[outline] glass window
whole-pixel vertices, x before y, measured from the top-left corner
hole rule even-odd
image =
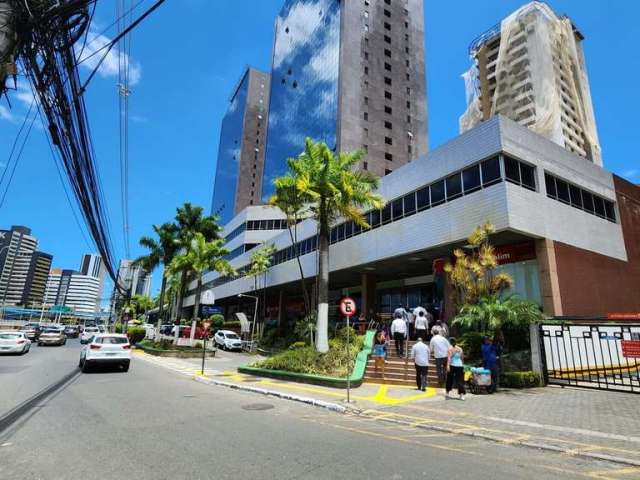
[[[532,190],[536,190],[535,173],[535,168],[525,163],[519,162],[520,166],[521,180],[523,186]]]
[[[403,217],[403,198],[395,199],[392,203],[392,212],[393,220],[399,219]]]
[[[593,195],[589,192],[582,190],[582,199],[583,209],[588,212],[593,214],[594,212],[594,202]]]
[[[519,162],[507,156],[504,156],[505,173],[506,179],[519,184],[521,183],[520,176],[519,166]]]
[[[417,201],[417,205],[418,211],[421,211],[430,208],[430,202],[429,185],[416,192]]]
[[[354,236],[359,234],[362,232],[362,228],[360,224],[354,222],[353,227],[353,234]]]
[[[615,205],[612,201],[605,200],[605,210],[606,218],[612,222],[616,222]]]
[[[371,216],[371,220],[368,222],[371,228],[376,228],[380,226],[381,220],[381,213],[379,209],[375,209],[377,210],[373,210],[370,212]]]
[[[573,185],[569,185],[569,189],[571,205],[578,208],[582,208],[582,204],[581,189]]]
[[[545,181],[546,191],[548,196],[553,198],[557,198],[557,194],[555,182],[555,178],[549,174],[545,174]]]
[[[412,215],[416,210],[416,194],[417,193],[413,192],[404,196],[404,214],[405,216]]]
[[[480,165],[475,165],[464,170],[462,174],[463,178],[464,193],[469,193],[479,189],[480,187]]]
[[[570,203],[569,189],[567,183],[559,179],[556,179],[556,185],[558,197],[559,200],[564,202],[566,203]]]
[[[353,227],[354,223],[352,221],[348,221],[345,225],[345,238],[350,238],[353,234]]]
[[[336,242],[337,240],[337,227],[333,227],[331,230],[330,235],[330,243],[332,244]]]
[[[483,185],[486,186],[497,183],[501,180],[500,166],[498,156],[493,158],[489,159],[482,162],[482,173]]]
[[[462,187],[461,174],[458,172],[446,178],[446,188],[447,200],[451,200],[460,197],[462,194]]]
[[[343,222],[336,227],[337,229],[337,241],[339,242],[345,239],[345,225]]]
[[[430,186],[431,196],[431,207],[444,203],[445,199],[445,194],[444,179],[434,183]]]
[[[391,203],[387,203],[384,208],[383,208],[381,213],[382,223],[383,224],[389,223],[391,220]]]
[[[597,215],[604,218],[605,217],[605,213],[604,200],[600,197],[596,195],[594,195],[594,203],[595,211],[596,215]]]

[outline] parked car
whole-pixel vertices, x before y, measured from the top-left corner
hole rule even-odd
[[[0,353],[17,353],[21,355],[30,351],[31,342],[24,332],[12,331],[0,331]]]
[[[78,338],[80,334],[79,327],[75,325],[67,325],[64,329],[64,331],[65,335],[69,338]]]
[[[214,336],[214,340],[217,346],[224,350],[242,350],[242,341],[240,337],[234,332],[229,330],[218,330]]]
[[[19,331],[24,333],[29,340],[33,342],[33,341],[37,341],[42,329],[39,324],[30,324],[28,323],[22,327]]]
[[[99,329],[96,327],[85,327],[80,337],[80,343],[83,344],[87,344],[91,338],[92,337],[100,333]]]
[[[66,341],[66,336],[62,328],[45,328],[40,335],[38,339],[38,346],[49,345],[56,345],[58,346],[65,345]]]
[[[120,334],[102,334],[98,333],[92,336],[91,341],[81,348],[79,366],[83,372],[87,372],[92,366],[108,364],[118,365],[122,367],[123,371],[128,372],[131,358],[131,345],[126,335]]]

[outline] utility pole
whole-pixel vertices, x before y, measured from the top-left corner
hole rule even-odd
[[[16,71],[12,53],[16,42],[13,20],[13,8],[10,0],[0,0],[0,96],[4,90],[6,77],[10,74],[15,75]]]

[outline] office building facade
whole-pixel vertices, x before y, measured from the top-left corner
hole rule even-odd
[[[50,306],[54,305],[67,307],[71,309],[73,313],[98,313],[99,309],[100,281],[98,277],[83,274],[74,270],[53,269],[49,276],[46,289],[45,299],[45,303]]]
[[[98,278],[99,282],[98,302],[96,306],[96,311],[99,311],[104,289],[105,268],[101,256],[97,254],[84,254],[81,259],[80,268],[80,273],[91,277]]]
[[[248,67],[244,73],[231,98],[227,112],[222,122],[218,154],[211,213],[219,216],[223,224],[230,220],[233,216],[246,207],[260,202],[267,126],[267,108],[269,101],[270,75]]]
[[[265,203],[273,192],[273,180],[286,172],[286,160],[299,154],[304,147],[305,136],[323,142],[336,151],[365,150],[366,156],[359,167],[382,176],[427,152],[427,117],[424,51],[424,27],[423,0],[394,1],[390,0],[368,0],[348,2],[333,0],[287,0],[275,22],[275,37],[272,64],[267,147],[262,185],[262,199]]]
[[[545,3],[534,1],[521,7],[495,27],[479,36],[470,46],[470,55],[473,63],[471,69],[464,75],[467,93],[468,108],[460,120],[460,130],[463,132],[496,114],[502,114],[544,136],[581,157],[602,167],[602,159],[582,45],[583,36],[568,17],[560,17]]]
[[[31,264],[27,276],[26,284],[21,304],[25,307],[30,308],[35,308],[39,307],[43,304],[48,277],[51,269],[53,256],[42,252],[36,251],[32,257]]]
[[[588,161],[579,170],[574,167],[580,156],[498,114],[381,180],[379,192],[387,201],[387,207],[365,213],[371,228],[363,231],[351,222],[339,221],[332,227],[330,253],[331,302],[336,309],[339,298],[347,293],[356,299],[359,311],[390,312],[398,304],[429,305],[441,316],[450,320],[453,310],[448,302],[451,288],[441,267],[451,259],[454,248],[462,247],[475,227],[488,221],[497,227],[492,238],[503,270],[515,277],[515,293],[539,304],[548,315],[605,315],[609,312],[640,311],[640,188]],[[267,311],[276,311],[281,318],[301,307],[299,272],[289,234],[274,228],[259,233],[278,249],[265,276],[268,300]],[[230,261],[239,274],[235,277],[206,273],[204,288],[213,289],[217,304],[231,310],[238,307],[237,295],[254,290],[253,280],[246,275],[250,265],[250,253],[243,253]],[[256,241],[255,233],[246,226],[264,219],[268,228],[274,213],[266,207],[252,207],[239,214],[222,232],[237,244]],[[298,244],[305,277],[313,284],[317,269],[317,226],[313,220],[305,220],[298,225]],[[193,293],[184,299],[186,308],[194,304]]]
[[[29,228],[22,226],[13,226],[8,230],[0,230],[0,305],[7,306],[23,306],[34,301],[41,301],[42,281],[42,276],[48,274],[43,272],[51,265],[51,256],[37,251],[37,239],[33,236]],[[35,281],[35,285],[31,284]]]

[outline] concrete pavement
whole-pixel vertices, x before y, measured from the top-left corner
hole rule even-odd
[[[559,478],[632,478],[635,473],[614,464],[518,448],[508,444],[499,444],[448,433],[420,431],[409,426],[380,422],[368,417],[337,414],[295,403],[234,390],[208,386],[135,357],[129,373],[105,371],[81,375],[18,422],[11,430],[0,435],[0,479],[120,479],[131,476],[137,479],[286,479],[471,478],[476,477],[520,479]]]

